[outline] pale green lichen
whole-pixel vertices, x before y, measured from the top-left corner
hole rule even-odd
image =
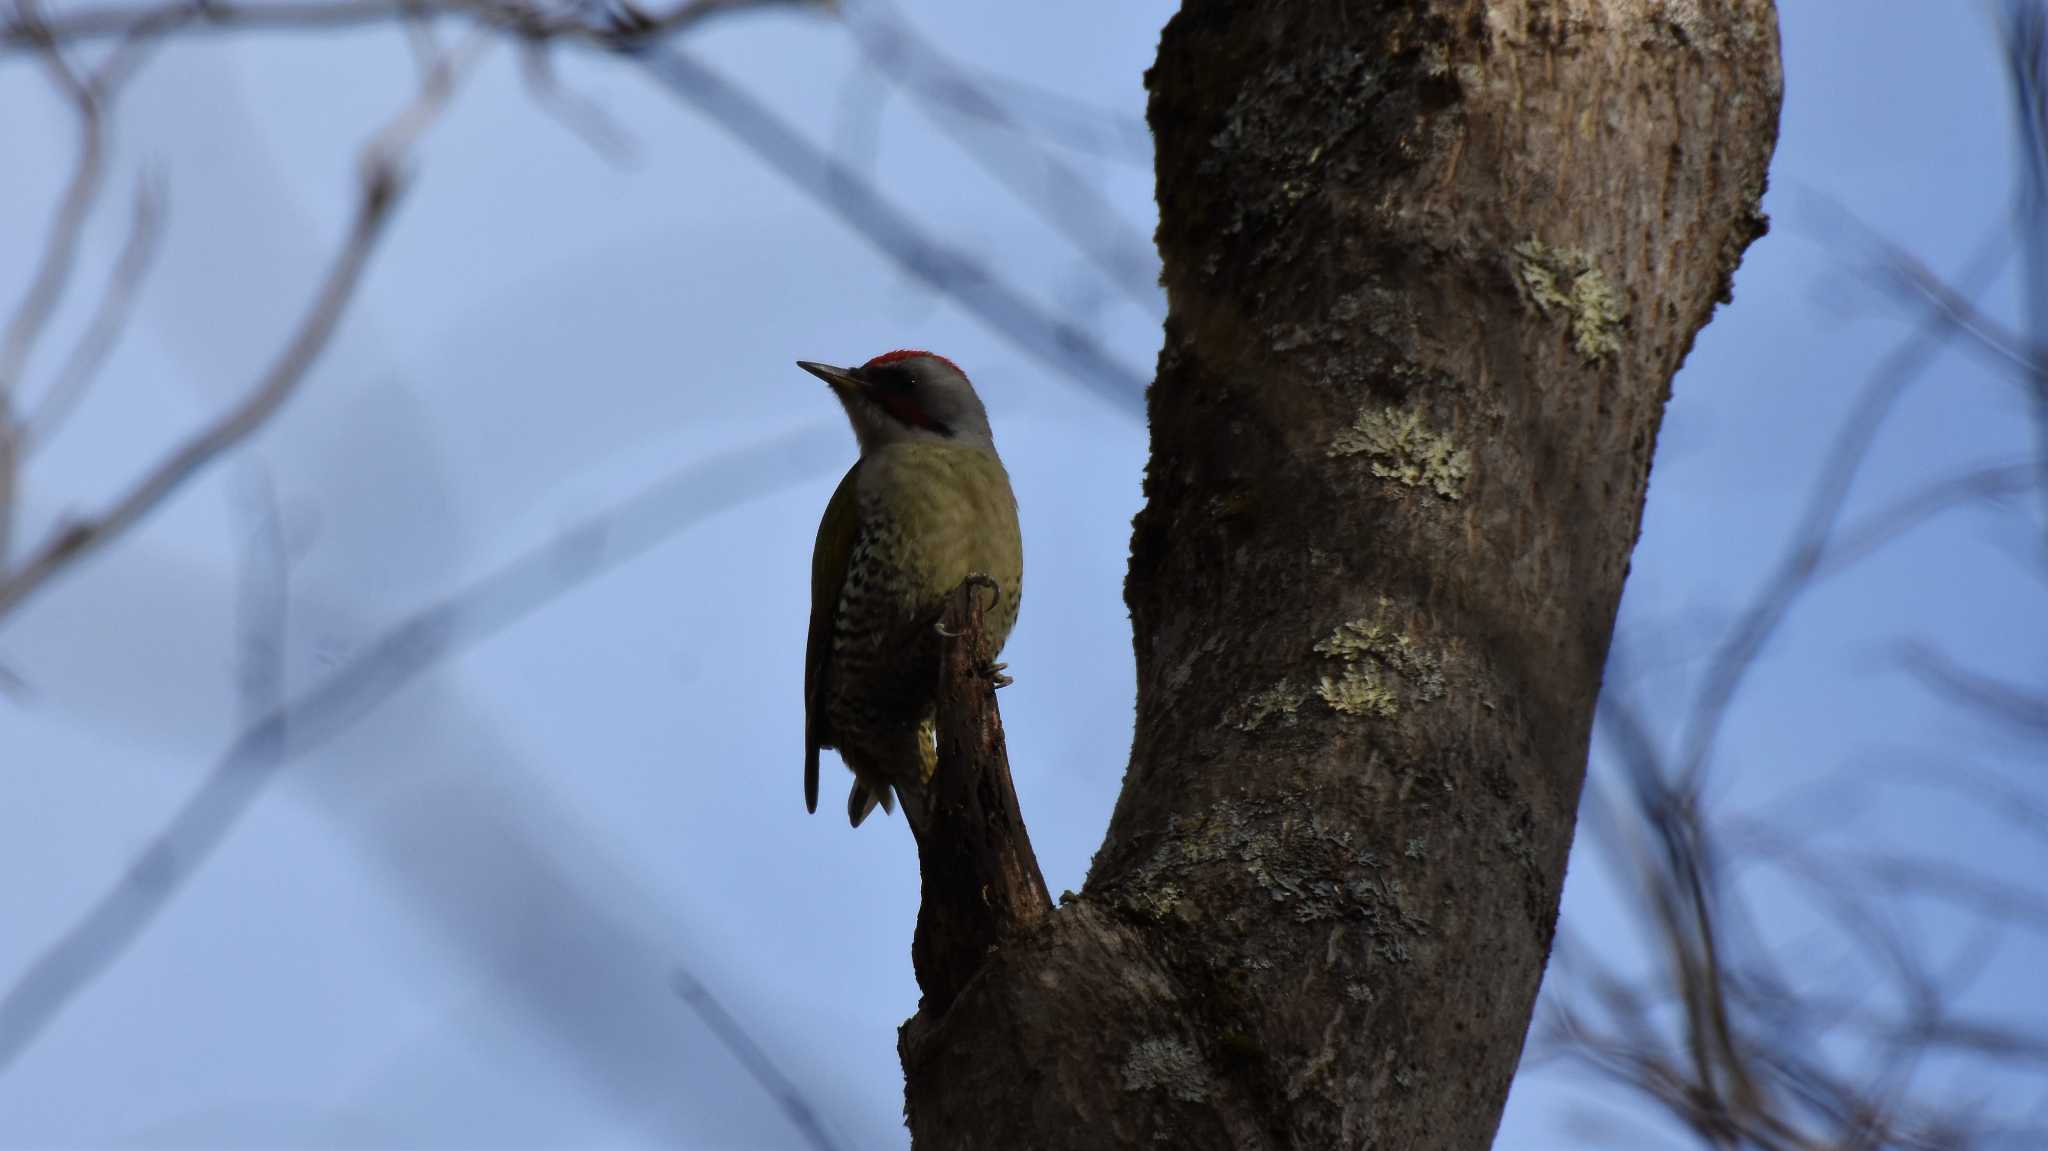
[[[1382,875],[1383,862],[1349,833],[1332,831],[1313,815],[1313,802],[1300,792],[1268,800],[1248,801],[1219,800],[1199,816],[1171,819],[1165,841],[1131,876],[1119,895],[1126,908],[1160,921],[1170,916],[1192,923],[1198,910],[1184,895],[1184,887],[1203,889],[1191,873],[1219,865],[1243,872],[1273,904],[1281,906],[1298,922],[1338,921],[1364,924],[1368,935],[1379,941],[1375,953],[1387,958],[1406,955],[1406,946],[1390,936],[1423,934],[1427,921],[1408,910],[1400,880]],[[1248,957],[1245,966],[1255,968],[1261,963]]]
[[[1414,487],[1427,487],[1451,501],[1461,498],[1471,467],[1470,455],[1447,436],[1431,429],[1419,411],[1388,406],[1367,408],[1358,415],[1352,425],[1338,432],[1326,453],[1331,457],[1367,455],[1372,474]]]
[[[1319,697],[1335,711],[1349,715],[1369,715],[1392,719],[1400,713],[1399,695],[1388,686],[1378,669],[1372,665],[1346,664],[1340,674],[1322,676],[1317,687]]]
[[[1193,1048],[1175,1036],[1144,1039],[1132,1045],[1121,1069],[1126,1091],[1160,1090],[1181,1102],[1198,1103],[1206,1101],[1211,1093],[1211,1080],[1207,1069]]]
[[[1342,624],[1313,649],[1339,666],[1322,676],[1316,691],[1325,704],[1341,714],[1393,719],[1411,703],[1432,701],[1443,696],[1445,689],[1440,659],[1415,640],[1406,630],[1387,622],[1391,602],[1382,596],[1376,617],[1355,619]]]
[[[1552,247],[1532,238],[1515,246],[1519,282],[1531,302],[1546,315],[1558,311],[1567,317],[1575,350],[1588,362],[1597,362],[1621,351],[1620,329],[1626,317],[1618,293],[1587,253],[1576,249]]]
[[[1295,722],[1299,707],[1308,697],[1307,691],[1284,679],[1267,689],[1254,693],[1238,704],[1227,709],[1223,716],[1223,722],[1241,732],[1253,732],[1270,722],[1276,722],[1281,726],[1292,726]]]

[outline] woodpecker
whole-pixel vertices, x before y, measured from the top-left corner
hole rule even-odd
[[[798,360],[798,366],[828,383],[847,413],[861,453],[828,501],[816,536],[805,672],[805,803],[816,812],[821,748],[835,748],[854,777],[846,812],[856,828],[877,805],[893,812],[896,786],[928,782],[937,762],[933,728],[939,669],[938,625],[946,597],[971,574],[988,575],[997,585],[996,602],[983,616],[991,653],[999,653],[1016,619],[1021,592],[1022,548],[1014,493],[995,447],[986,411],[966,375],[950,359],[922,350],[898,350],[851,369]]]

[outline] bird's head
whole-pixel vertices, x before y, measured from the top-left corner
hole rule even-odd
[[[924,439],[958,443],[994,451],[986,410],[966,375],[948,358],[921,350],[898,350],[878,356],[857,367],[845,368],[801,360],[797,365],[830,385],[844,407],[864,454],[889,444]]]

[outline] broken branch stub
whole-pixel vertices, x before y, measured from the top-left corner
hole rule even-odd
[[[1009,768],[982,615],[993,584],[984,578],[971,578],[950,595],[940,628],[941,666],[937,697],[937,770],[920,801],[904,805],[919,849],[922,897],[913,948],[914,971],[924,994],[920,1010],[931,1018],[943,1013],[982,965],[990,950],[1046,916],[1053,907],[1025,828]],[[1009,589],[994,589],[994,595],[1013,594]]]

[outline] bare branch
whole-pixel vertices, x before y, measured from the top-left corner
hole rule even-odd
[[[2006,70],[2014,97],[2017,186],[2013,209],[2013,229],[2021,250],[2024,327],[2028,341],[2037,350],[2048,346],[2048,10],[2037,0],[2004,0],[2003,40],[2007,51]],[[2037,475],[2044,512],[2048,512],[2048,359],[2037,355],[2030,381],[2032,405],[2040,465]]]
[[[34,348],[61,299],[74,266],[81,237],[101,185],[105,161],[105,135],[100,90],[93,82],[81,79],[64,58],[57,44],[45,35],[38,6],[31,0],[16,0],[17,23],[30,36],[56,86],[72,102],[78,116],[80,137],[77,158],[46,234],[45,246],[25,293],[0,336],[0,576],[4,576],[13,553],[13,522],[23,447],[21,425],[15,410],[20,382]]]
[[[792,125],[759,100],[672,46],[641,51],[635,57],[672,95],[703,112],[762,160],[921,282],[948,297],[1029,355],[1073,378],[1127,415],[1140,412],[1147,376],[1120,363],[1085,331],[1038,306],[978,261],[930,236],[906,213],[848,167],[803,138]]]
[[[401,157],[447,104],[459,73],[473,61],[488,41],[480,32],[431,70],[418,95],[364,148],[362,185],[353,222],[309,309],[276,361],[243,399],[162,459],[104,513],[95,518],[59,526],[39,548],[0,581],[0,619],[4,617],[63,570],[126,532],[210,463],[254,434],[292,395],[336,328],[403,189],[397,168]]]
[[[531,40],[520,47],[521,74],[528,93],[537,108],[575,135],[600,156],[612,164],[622,166],[634,159],[634,144],[630,136],[595,100],[569,90],[562,85],[555,71],[549,43],[544,40]]]
[[[1913,641],[1904,645],[1902,656],[1915,673],[1928,685],[1943,695],[1997,717],[2006,723],[2033,733],[2048,735],[2048,696],[1964,668],[1930,645]]]
[[[58,527],[47,541],[0,584],[0,618],[8,614],[67,567],[125,533],[219,455],[243,442],[290,396],[331,335],[401,191],[395,175],[386,168],[370,173],[349,232],[311,307],[275,364],[241,402],[158,463],[102,516]]]
[[[30,355],[61,299],[75,264],[83,229],[99,192],[105,165],[105,130],[100,89],[74,72],[52,40],[35,41],[53,81],[73,104],[80,122],[78,156],[46,235],[45,245],[24,297],[10,318],[0,342],[0,406],[0,418],[11,418],[11,405]],[[34,7],[24,2],[18,9],[20,22],[35,30],[39,18]]]
[[[1756,659],[1810,583],[1863,464],[1883,424],[1904,393],[1941,351],[1950,327],[1941,317],[1927,317],[1881,362],[1831,446],[1798,527],[1770,580],[1757,594],[1715,652],[1686,723],[1676,764],[1681,790],[1693,791],[1706,771],[1726,712]],[[1963,299],[1981,288],[1997,270],[2006,251],[2005,236],[1995,233],[1987,236],[1963,277]]]
[[[2024,494],[2032,484],[2035,464],[2016,463],[1980,468],[1930,484],[1881,511],[1842,529],[1811,569],[1810,576],[1816,582],[1846,570],[1911,531],[1946,512],[1975,503],[1994,502]]]
[[[789,4],[792,0],[685,0],[651,15],[625,2],[617,19],[599,22],[578,11],[556,12],[520,0],[180,0],[72,7],[35,25],[20,19],[0,24],[0,54],[42,43],[69,44],[140,35],[153,37],[176,32],[228,32],[246,30],[334,30],[436,15],[460,16],[525,39],[569,40],[614,47],[656,39],[691,28],[711,17],[752,7]]]
[[[440,601],[397,622],[311,691],[251,723],[214,765],[203,782],[135,858],[120,879],[28,965],[0,999],[0,1071],[26,1051],[60,1011],[112,967],[221,844],[282,768],[348,731],[429,669],[529,616],[569,590],[628,562],[706,518],[820,475],[844,433],[820,427],[693,463],[649,489],[576,526]]]
[[[1036,146],[1006,108],[969,74],[919,37],[884,0],[866,0],[850,13],[847,23],[877,76],[908,87],[931,113],[931,118],[981,168],[1085,256],[1104,278],[1147,314],[1159,314],[1163,302],[1157,254],[1149,240],[1120,219],[1103,196],[1062,158]],[[1003,154],[987,126],[1003,127],[1013,136],[1034,145],[1025,156],[1014,159]]]
[[[838,1146],[809,1102],[703,983],[681,967],[671,972],[671,986],[713,1033],[729,1053],[776,1102],[790,1121],[803,1135],[807,1143],[820,1151],[834,1151]]]
[[[63,424],[95,381],[99,370],[123,334],[134,298],[153,262],[162,231],[166,197],[161,180],[145,175],[138,183],[131,227],[108,284],[79,343],[75,346],[54,381],[24,418],[20,449],[24,458],[52,442]]]

